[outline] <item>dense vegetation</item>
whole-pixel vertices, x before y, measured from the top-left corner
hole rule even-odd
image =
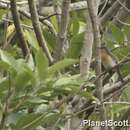
[[[90,24],[87,15],[88,11],[84,6],[87,7],[86,1],[74,1],[77,4],[81,4],[78,8],[72,7],[70,11],[65,9],[67,2],[71,5],[73,4],[68,0],[61,2],[55,1],[51,5],[37,5],[38,11],[42,6],[49,9],[53,4],[57,9],[61,8],[63,16],[58,12],[52,12],[49,14],[43,15],[40,10],[37,17],[38,23],[33,18],[33,12],[28,13],[28,8],[23,6],[28,5],[27,1],[23,2],[22,4],[17,2],[17,7],[15,11],[16,0],[12,0],[8,1],[0,0],[0,76],[0,130],[60,130],[76,130],[83,118],[84,119],[99,120],[100,118],[99,110],[102,103],[96,94],[94,94],[97,86],[94,81],[96,80],[97,74],[94,67],[89,69],[89,75],[82,76],[81,56],[83,56],[82,52],[87,37],[89,37],[86,33],[86,26]],[[119,62],[119,68],[124,79],[124,83],[117,81],[111,85],[108,80],[102,85],[114,86],[118,87],[116,89],[108,91],[104,89],[104,106],[106,117],[106,119],[121,120],[129,120],[130,90],[130,65],[129,61],[130,57],[130,32],[129,1],[124,0],[127,4],[121,3],[117,8],[114,15],[108,17],[100,26],[101,43],[105,43],[105,44],[117,58]],[[101,21],[106,13],[117,1],[108,0],[106,4],[103,0],[100,2],[98,14]],[[92,50],[91,64],[95,59],[96,45],[94,44]],[[118,17],[122,8],[127,12],[125,18]],[[117,100],[113,100],[113,97],[119,92],[121,93]],[[31,0],[28,0],[29,4],[29,8],[31,8]],[[85,2],[85,4],[83,7],[81,2]],[[40,28],[40,34],[37,28]],[[86,106],[83,104],[87,102]],[[18,19],[16,14],[18,13]],[[21,34],[19,31],[21,28]],[[92,48],[88,48],[86,51]],[[121,62],[126,61],[128,62]]]

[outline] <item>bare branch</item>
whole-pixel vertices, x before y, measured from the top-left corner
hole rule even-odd
[[[96,48],[96,58],[95,56],[96,60],[96,65],[95,69],[96,73],[96,76],[99,76],[101,73],[101,56],[99,52],[99,47],[101,46],[100,35],[99,27],[98,18],[97,14],[94,9],[94,4],[93,6],[92,1],[88,0],[87,0],[88,8],[88,12],[89,12],[92,24],[92,25],[94,40]],[[103,93],[102,88],[103,88],[102,84],[102,80],[100,77],[100,79],[96,81],[96,90],[97,96],[99,99],[101,103],[103,100]],[[103,104],[101,104],[100,113],[100,120],[105,120],[104,114],[105,116],[104,111]]]
[[[19,14],[17,9],[16,0],[10,0],[11,4],[10,2],[11,6],[11,10],[14,22],[15,27],[19,40],[21,49],[22,49],[24,57],[25,56],[28,54],[28,49],[26,41],[24,37],[23,31],[23,27],[22,29],[20,22]]]
[[[74,11],[87,9],[87,2],[85,1],[80,1],[82,2],[77,2],[70,4],[69,9],[69,11]],[[42,8],[41,8],[40,12],[39,10],[40,15],[46,15],[56,13],[54,7],[44,7]]]
[[[121,6],[119,2],[117,1],[116,0],[113,4],[106,12],[100,19],[100,24],[103,25],[115,15],[118,11]],[[122,3],[127,0],[120,0],[121,4]]]
[[[54,13],[46,17],[40,16],[39,17],[40,22],[47,26],[54,34],[56,37],[57,35],[57,33],[55,29],[51,23],[51,22],[47,20],[47,18],[53,15],[54,15]],[[21,8],[17,8],[18,12],[28,18],[31,19],[31,16],[29,12]],[[0,8],[3,9],[8,9],[8,4],[4,4],[0,2]]]
[[[123,79],[123,82],[120,81],[112,85],[105,88],[104,87],[103,93],[105,96],[116,91],[120,89],[127,84],[130,83],[130,75],[129,75]]]
[[[61,18],[60,22],[58,35],[57,40],[57,45],[55,50],[54,57],[56,61],[59,60],[64,57],[65,51],[65,47],[67,44],[67,30],[69,19],[69,5],[71,1],[72,0],[64,0],[62,6],[62,11]]]
[[[88,74],[90,66],[92,54],[93,39],[93,37],[92,26],[89,14],[86,12],[86,17],[87,25],[84,38],[84,43],[81,51],[80,64],[80,73],[82,78],[86,78],[87,75],[88,77]]]
[[[129,0],[128,0],[124,3],[126,4],[123,4],[123,5],[120,9],[117,14],[114,18],[113,20],[116,25],[121,28],[124,24],[125,25],[127,26],[129,24],[124,22],[127,20],[127,19],[130,13],[130,4]]]
[[[50,63],[54,62],[53,61],[53,59],[50,53],[45,40],[42,34],[42,30],[41,29],[38,15],[35,3],[34,4],[34,0],[28,0],[30,12],[31,13],[31,17],[34,29],[40,48],[41,46],[46,55]]]

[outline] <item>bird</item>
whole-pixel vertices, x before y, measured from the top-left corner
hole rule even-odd
[[[99,49],[100,54],[101,58],[101,63],[103,67],[105,70],[106,71],[108,71],[110,76],[111,76],[115,73],[117,73],[118,77],[118,78],[122,83],[123,81],[123,79],[120,71],[119,66],[116,66],[118,64],[118,60],[117,59],[112,53],[106,46],[102,45]],[[113,68],[115,66],[117,67]]]

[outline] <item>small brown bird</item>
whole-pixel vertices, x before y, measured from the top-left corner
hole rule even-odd
[[[116,71],[118,75],[118,79],[123,82],[123,79],[120,71],[118,65],[116,68],[112,69],[111,68],[115,66],[116,64],[117,66],[117,62],[118,63],[116,58],[115,57],[111,52],[106,46],[102,46],[100,49],[101,57],[101,61],[103,66],[105,70],[109,71],[109,73],[112,77],[112,73],[113,75]]]

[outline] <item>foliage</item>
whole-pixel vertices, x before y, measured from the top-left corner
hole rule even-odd
[[[23,26],[24,34],[30,52],[27,57],[23,57],[21,49],[18,43],[18,38],[15,33],[15,28],[13,22],[9,23],[8,27],[6,28],[3,23],[0,23],[0,45],[2,49],[0,49],[0,120],[4,120],[4,130],[32,130],[41,125],[42,127],[53,126],[65,129],[63,124],[66,116],[64,113],[65,111],[65,102],[58,107],[56,107],[57,102],[59,105],[61,100],[57,99],[60,96],[64,97],[77,95],[86,99],[92,99],[96,102],[98,102],[97,98],[93,96],[93,90],[96,89],[92,79],[96,76],[91,69],[90,72],[90,80],[85,81],[80,77],[79,68],[79,60],[80,54],[84,41],[84,37],[86,25],[85,18],[79,14],[83,13],[73,12],[71,15],[69,26],[67,30],[67,35],[69,46],[64,59],[58,61],[51,65],[49,64],[48,60],[41,47],[39,47],[34,31],[28,27],[32,26],[30,20],[26,18],[21,19],[22,25],[27,25]],[[111,49],[116,57],[120,60],[127,56],[130,51],[130,45],[124,46],[124,40],[130,40],[130,26],[125,25],[121,28],[116,25],[112,22],[108,22],[106,26],[106,30],[104,30],[102,38],[105,42],[107,47]],[[52,56],[56,47],[56,38],[52,31],[45,26],[46,25],[42,25],[42,32],[50,52],[51,52]],[[119,114],[124,110],[128,109],[128,105],[115,104],[111,106],[111,112],[115,114]],[[124,77],[130,73],[130,64],[128,63],[121,67],[121,71]],[[122,92],[121,99],[130,102],[129,87]],[[57,33],[58,31],[58,26],[56,16],[51,16],[50,21]],[[0,21],[4,15],[7,15],[7,11],[0,9]],[[80,86],[84,83],[86,91],[81,92]],[[3,118],[6,112],[6,120]],[[130,23],[130,18],[128,18],[128,23]],[[6,41],[8,43],[4,49]],[[6,111],[5,106],[8,106]],[[96,112],[93,114],[98,115]]]

